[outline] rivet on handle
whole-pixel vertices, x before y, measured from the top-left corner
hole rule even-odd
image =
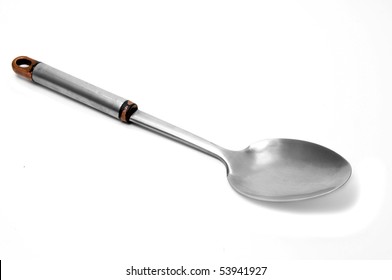
[[[32,72],[34,68],[39,62],[26,56],[19,56],[12,61],[12,67],[15,73],[21,76],[30,80],[32,80]]]

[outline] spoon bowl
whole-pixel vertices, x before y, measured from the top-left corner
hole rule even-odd
[[[241,151],[228,151],[225,155],[224,160],[226,163],[228,173],[227,177],[230,184],[234,189],[245,196],[260,200],[269,201],[292,201],[305,199],[320,196],[333,191],[345,184],[351,175],[351,166],[344,158],[335,152],[322,146],[309,142],[299,140],[287,139],[270,139],[260,141],[253,144]]]

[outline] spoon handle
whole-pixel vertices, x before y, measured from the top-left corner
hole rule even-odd
[[[122,121],[126,123],[134,123],[140,126],[153,131],[196,149],[219,159],[225,163],[224,159],[226,150],[200,137],[139,110],[136,104],[130,101],[90,84],[54,68],[44,63],[37,61],[26,56],[21,56],[14,59],[12,63],[12,68],[17,74],[34,82],[98,110]]]
[[[41,85],[53,90],[102,112],[120,120],[126,123],[130,123],[130,116],[139,109],[137,105],[131,101],[125,99],[121,97],[72,76],[54,68],[46,64],[30,58],[26,56],[21,56],[14,59],[12,63],[13,70],[19,75]]]

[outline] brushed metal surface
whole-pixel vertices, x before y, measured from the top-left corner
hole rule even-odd
[[[41,62],[35,66],[32,75],[32,80],[35,82],[51,89],[80,102],[118,119],[119,117],[119,112],[122,104],[127,100],[123,98],[86,82],[61,71]]]

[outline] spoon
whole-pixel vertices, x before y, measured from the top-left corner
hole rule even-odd
[[[310,142],[291,139],[270,139],[259,141],[240,151],[232,151],[221,147],[200,137],[139,110],[136,104],[60,71],[48,65],[25,56],[14,58],[12,64],[13,70],[19,75],[87,105],[127,123],[133,123],[182,143],[216,158],[223,162],[227,170],[227,177],[230,184],[236,191],[245,196],[258,200],[282,202],[300,200],[316,197],[332,192],[345,184],[351,176],[351,166],[342,156],[327,148]]]

